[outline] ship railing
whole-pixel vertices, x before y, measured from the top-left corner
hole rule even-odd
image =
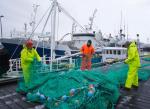
[[[6,77],[4,76],[9,77],[19,77],[21,73],[20,72],[22,71],[21,66],[21,61],[18,57],[17,59],[10,59],[9,62],[9,70],[6,72],[7,73],[2,76]]]
[[[53,64],[52,69],[52,73],[54,70],[54,72],[56,71],[69,70],[73,68],[73,69],[80,68],[81,60],[81,54],[79,53],[74,53],[76,54],[68,55],[54,59],[52,61]],[[10,68],[8,72],[7,73],[7,77],[9,74],[12,78],[12,75],[22,76],[22,73],[21,62],[20,58],[16,59],[11,59],[10,62]],[[41,64],[42,66],[40,70],[42,72],[46,71],[47,73],[47,71],[50,72],[51,70],[51,58],[49,57],[43,56],[42,59],[42,64]],[[104,63],[98,60],[98,62],[96,59],[96,62],[93,62],[92,66],[94,67],[96,66],[100,66],[104,64],[105,65],[113,63],[111,62],[106,62]],[[116,62],[117,62],[122,60],[116,60]],[[94,60],[94,58],[97,59],[97,58],[98,57],[93,57]]]
[[[10,72],[15,71],[19,71],[21,68],[21,62],[20,58],[16,58],[18,59],[10,59],[9,62],[10,70],[9,68]]]
[[[63,56],[52,60],[53,62],[52,71],[59,71],[65,69],[69,69],[75,67],[76,62],[77,60],[72,58],[72,57],[80,55],[80,53],[75,53],[75,54]],[[9,65],[10,67],[8,71],[7,70],[7,75],[14,75],[12,74],[16,75],[20,75],[22,71],[21,64],[21,59],[19,58],[15,59],[10,59],[9,61]],[[51,58],[49,57],[44,56],[40,59],[42,59],[42,63],[46,65],[47,66],[49,66],[49,71],[50,69],[50,65],[51,67],[50,62],[51,64]]]
[[[52,60],[52,71],[57,71],[65,69],[69,69],[74,67],[77,66],[76,63],[77,59],[73,58],[73,57],[81,55],[79,54],[81,53],[76,53],[74,54],[63,56],[60,57]],[[51,69],[50,66],[51,68],[50,62],[51,64],[51,58],[49,57],[43,56],[42,58],[42,62],[47,65],[49,65],[50,70]]]
[[[62,66],[64,66],[64,67],[68,65],[72,65],[74,63],[72,62],[68,59],[63,59],[61,60],[57,60],[52,62],[52,71],[55,71],[53,70],[57,71],[62,69]],[[51,58],[49,57],[42,57],[42,63],[46,66],[48,66],[49,70],[51,69]],[[47,68],[48,67],[46,67],[46,68]]]

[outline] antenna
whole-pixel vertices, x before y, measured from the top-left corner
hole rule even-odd
[[[124,40],[126,36],[126,32],[125,34],[126,30],[126,26],[125,19],[124,17]]]
[[[33,4],[32,8],[33,6],[33,16],[32,20],[30,24],[32,27],[32,33],[34,31],[36,22],[37,9],[37,8],[41,5]],[[34,32],[33,35],[34,37]]]
[[[71,38],[72,41],[73,35],[75,33],[77,25],[76,26],[75,22],[74,21],[72,25]]]
[[[127,42],[128,40],[128,34],[129,36],[128,31],[128,23],[127,26]]]
[[[148,37],[147,39],[147,43],[149,43],[150,39]]]
[[[26,38],[27,32],[27,23],[24,23],[24,24],[25,36]]]
[[[120,25],[120,31],[122,28],[122,11],[121,9],[121,14]]]

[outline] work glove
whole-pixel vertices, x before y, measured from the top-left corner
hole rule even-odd
[[[37,61],[37,63],[41,65],[42,63],[42,61]]]
[[[125,64],[127,64],[125,60],[124,63]]]
[[[82,57],[86,57],[86,55],[84,54],[82,54]]]

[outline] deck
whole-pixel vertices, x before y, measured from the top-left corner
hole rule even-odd
[[[116,109],[150,109],[150,78],[149,80],[144,82],[140,82],[139,88],[138,90],[134,89],[133,89],[130,91],[129,92],[122,89],[120,89],[121,94],[121,98],[120,98],[116,107]],[[44,109],[44,106],[40,104],[36,103],[32,103],[27,101],[26,100],[25,96],[17,93],[16,92],[15,90],[17,86],[17,83],[15,81],[11,81],[11,83],[5,81],[5,84],[1,84],[0,87],[0,109]]]

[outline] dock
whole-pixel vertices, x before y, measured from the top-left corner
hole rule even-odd
[[[133,88],[129,91],[124,90],[124,82],[123,77],[125,80],[125,76],[127,71],[128,70],[126,65],[121,62],[112,63],[101,65],[95,66],[93,70],[83,72],[79,70],[81,69],[76,70],[76,69],[67,71],[70,73],[60,73],[59,79],[57,79],[58,83],[53,85],[53,87],[58,87],[60,84],[57,86],[57,84],[63,81],[65,81],[64,77],[68,78],[68,77],[72,78],[68,81],[76,82],[79,84],[84,84],[79,82],[78,81],[78,77],[79,78],[85,81],[85,80],[89,81],[89,84],[93,82],[90,81],[94,81],[96,83],[101,83],[99,84],[98,85],[97,90],[101,90],[106,92],[105,93],[109,95],[109,92],[113,94],[109,98],[109,99],[114,98],[112,97],[121,95],[120,96],[117,102],[112,105],[113,106],[117,109],[149,109],[150,107],[150,84],[149,71],[150,67],[149,64],[149,60],[144,59],[146,60],[142,60],[143,66],[142,70],[141,68],[140,70],[139,77],[139,88],[137,89]],[[17,93],[16,90],[18,87],[18,82],[19,78],[11,77],[6,78],[0,79],[0,109],[45,109],[44,103],[41,104],[37,99],[36,102],[38,103],[33,102],[27,100],[27,97],[25,93]],[[59,73],[54,73],[51,80],[53,81],[58,77]],[[51,89],[51,85],[49,85],[49,89],[55,93],[59,90],[58,89],[52,88],[52,90]],[[65,93],[72,88],[72,86],[68,86],[69,84],[67,81],[66,85],[68,89],[65,92]],[[143,75],[144,73],[149,74],[142,78],[141,74]],[[118,78],[116,82],[119,82],[115,85],[114,81],[116,79]],[[52,77],[49,75],[50,71],[47,75],[50,79]],[[118,84],[119,85],[120,83],[120,88],[116,85]],[[43,75],[43,79],[47,79]],[[106,103],[110,100],[106,99]],[[45,82],[44,82],[43,86],[47,83]],[[88,90],[88,88],[87,88],[83,90]],[[64,94],[60,94],[61,97]],[[38,68],[40,67],[36,66],[34,66]],[[41,70],[37,69],[35,69],[39,71]],[[115,72],[115,69],[119,69],[117,70]],[[108,79],[107,76],[111,78]],[[105,103],[104,99],[102,102],[104,102]],[[103,97],[103,94],[102,96],[99,97]],[[123,78],[121,79],[119,79],[119,78]],[[40,86],[39,88],[42,86],[38,85]]]
[[[144,82],[141,81],[139,86],[138,90],[134,89],[128,92],[123,90],[124,89],[120,89],[121,94],[122,94],[120,99],[119,99],[118,103],[116,107],[116,109],[150,109],[150,78],[148,81]],[[1,84],[0,89],[0,109],[45,109],[43,105],[38,103],[33,103],[26,101],[26,99],[25,95],[17,93],[16,90],[17,86],[17,82],[16,81],[9,83],[5,84]]]
[[[138,89],[134,89],[134,88],[130,91],[129,92],[125,91],[122,89],[120,89],[121,94],[122,94],[120,99],[116,107],[116,109],[150,109],[150,78],[148,81],[144,82],[140,82],[139,88]]]
[[[43,106],[43,105],[36,103],[32,103],[27,101],[25,95],[17,93],[16,91],[17,85],[17,78],[15,81],[15,79],[12,81],[7,80],[7,83],[5,79],[5,81],[3,81],[3,85],[1,81],[0,92],[0,109],[44,109]]]

